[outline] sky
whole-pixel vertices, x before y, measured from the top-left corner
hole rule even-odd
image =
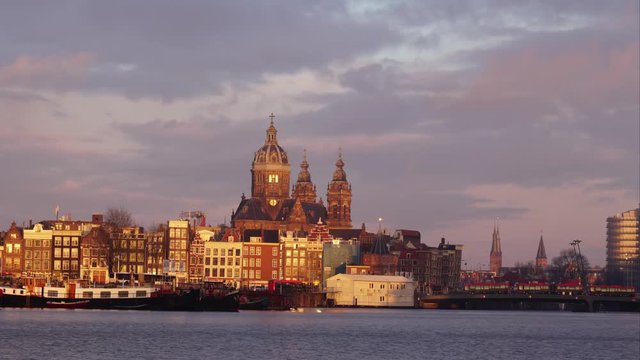
[[[549,260],[569,246],[571,239],[582,239],[582,251],[594,265],[605,265],[607,217],[639,206],[640,139],[639,1],[363,1],[60,1],[1,2],[0,12],[0,227],[53,218],[55,207],[79,220],[113,206],[129,209],[140,226],[148,226],[176,218],[182,210],[202,210],[213,225],[228,220],[243,193],[250,194],[250,167],[254,152],[263,144],[270,113],[274,113],[278,136],[292,163],[292,183],[296,178],[306,148],[312,180],[323,200],[341,147],[348,179],[353,187],[352,221],[375,231],[379,217],[385,229],[419,229],[424,243],[435,246],[443,236],[451,243],[464,245],[463,256],[466,268],[487,268],[494,221],[499,217],[504,265],[534,260],[542,231]]]

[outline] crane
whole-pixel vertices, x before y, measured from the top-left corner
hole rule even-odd
[[[181,218],[186,219],[192,220],[193,218],[193,225],[196,226],[206,226],[206,216],[203,211],[197,210],[190,210],[188,211],[181,211],[180,216]]]

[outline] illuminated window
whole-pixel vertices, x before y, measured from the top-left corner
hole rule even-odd
[[[268,182],[271,183],[278,183],[278,175],[276,174],[269,174],[268,178]]]

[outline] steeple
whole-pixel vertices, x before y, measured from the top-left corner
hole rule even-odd
[[[327,191],[327,210],[328,214],[327,223],[332,228],[351,228],[351,203],[352,193],[350,184],[348,183],[344,169],[344,162],[342,158],[342,149],[340,148],[332,181],[328,184]]]
[[[307,161],[307,154],[305,148],[303,155],[303,160],[300,166],[301,169],[298,178],[296,185],[294,185],[292,192],[294,198],[298,199],[302,202],[309,203],[316,203],[316,189],[311,180],[309,169],[309,165]]]
[[[269,209],[275,209],[278,204],[284,199],[288,198],[289,194],[290,168],[286,151],[277,143],[277,131],[274,125],[274,116],[272,112],[270,116],[270,124],[266,131],[265,144],[255,152],[251,170],[252,176],[252,187],[251,198],[260,198]]]
[[[544,244],[543,240],[542,231],[541,232],[536,258],[536,267],[541,268],[545,268],[547,265],[547,258]]]
[[[494,227],[492,239],[492,243],[490,255],[490,271],[498,275],[502,266],[502,257],[501,246],[500,242],[501,240],[500,236],[499,223],[498,224],[499,218],[498,217],[494,223]]]
[[[267,136],[266,134],[265,144],[277,144],[277,131],[274,125],[274,120],[273,120],[275,116],[272,112],[269,117],[270,117],[270,125],[267,130]]]

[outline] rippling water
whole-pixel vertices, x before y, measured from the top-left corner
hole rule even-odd
[[[520,312],[494,311],[452,311],[345,309],[307,309],[303,312],[256,312],[222,313],[150,312],[121,311],[8,309],[0,310],[0,358],[15,359],[104,359],[108,358],[121,359],[212,359],[230,357],[237,359],[545,359],[640,359],[640,314],[618,313]]]

